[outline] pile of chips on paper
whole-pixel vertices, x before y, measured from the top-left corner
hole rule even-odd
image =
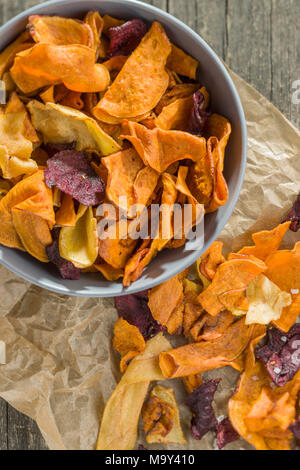
[[[78,280],[81,272],[101,273],[108,281],[123,279],[123,285],[128,286],[140,277],[144,269],[161,250],[179,248],[186,243],[186,232],[177,239],[174,227],[174,204],[198,206],[201,215],[215,211],[228,201],[228,189],[223,174],[225,151],[231,132],[230,122],[224,117],[211,112],[210,95],[198,79],[199,62],[170,42],[160,23],[147,24],[140,19],[124,21],[90,10],[82,20],[52,16],[31,16],[24,32],[0,54],[0,78],[5,84],[8,104],[0,106],[0,243],[8,247],[25,251],[42,262],[55,264],[63,278]],[[140,204],[150,211],[151,204],[168,205],[170,233],[165,239],[159,223],[155,233],[137,240],[130,236],[130,226],[139,218],[132,208]],[[118,234],[123,227],[128,228],[126,237],[100,237],[97,228],[104,216],[98,216],[98,208],[108,203],[117,209],[113,222]],[[125,212],[127,222],[122,218]]]
[[[245,247],[236,253],[231,253],[225,258],[223,254],[223,243],[216,241],[197,262],[197,277],[187,270],[147,292],[116,298],[115,303],[119,316],[114,328],[113,347],[120,353],[122,378],[106,406],[100,428],[97,449],[134,449],[137,437],[137,425],[141,414],[146,441],[150,444],[185,444],[185,437],[181,428],[179,410],[173,388],[155,385],[147,397],[147,391],[152,381],[171,379],[183,380],[187,392],[186,405],[191,411],[191,437],[200,441],[209,431],[214,433],[216,446],[220,449],[242,437],[258,450],[291,450],[300,438],[300,323],[296,323],[300,313],[300,241],[290,250],[280,250],[280,244],[289,229],[294,230],[299,214],[296,203],[286,221],[271,231],[263,231],[253,235],[254,245]],[[221,378],[208,379],[201,374],[229,365],[241,374],[236,390],[229,401],[227,415],[217,418],[213,400],[220,384]],[[173,349],[170,342],[174,336],[183,336],[187,344]]]

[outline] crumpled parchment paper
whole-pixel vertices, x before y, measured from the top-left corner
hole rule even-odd
[[[31,285],[0,267],[0,340],[6,344],[6,365],[0,365],[0,395],[17,409],[35,419],[50,449],[94,449],[102,412],[107,401],[120,378],[118,354],[112,349],[111,342],[113,326],[117,316],[112,299],[89,299],[69,297],[55,294]],[[231,73],[242,100],[248,125],[249,141],[248,164],[244,186],[234,213],[221,236],[227,250],[236,250],[251,242],[250,233],[264,229],[270,229],[280,222],[288,212],[300,189],[300,133],[280,113],[273,105],[236,75]],[[184,404],[186,395],[181,380],[163,383],[174,387],[180,408],[183,430],[189,444],[184,449],[215,449],[214,434],[208,433],[200,442],[192,439],[189,429],[190,423],[190,413]],[[233,394],[238,376],[237,372],[229,367],[207,373],[211,377],[223,377],[216,396],[217,417],[227,416],[227,404],[229,397]],[[251,449],[250,445],[241,440],[228,446],[227,449]],[[285,245],[291,248],[300,236],[291,232],[286,238]],[[142,443],[148,448],[162,448],[162,446],[148,446],[143,440],[142,429],[138,443]],[[180,446],[170,445],[168,449],[178,449]]]

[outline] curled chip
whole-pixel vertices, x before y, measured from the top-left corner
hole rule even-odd
[[[198,375],[193,375],[187,376],[183,378],[183,382],[185,386],[187,393],[190,394],[204,383],[200,374],[196,374]]]
[[[34,125],[37,130],[42,133],[44,142],[47,146],[47,151],[51,143],[52,149],[59,151],[60,145],[67,145],[67,149],[75,145],[77,151],[86,150],[93,150],[98,151],[104,155],[108,155],[118,151],[120,147],[115,140],[103,131],[96,121],[80,111],[56,104],[51,103],[43,104],[35,100],[29,102],[28,107]]]
[[[266,265],[260,260],[255,258],[251,259],[246,258],[244,259],[232,259],[221,264],[218,268],[211,284],[207,289],[198,296],[198,300],[204,309],[210,314],[214,316],[216,315],[225,308],[229,309],[233,307],[235,303],[243,292],[247,289],[248,285],[254,280],[257,275],[263,272],[267,269]]]
[[[300,194],[299,194],[291,210],[286,219],[286,221],[290,221],[291,222],[290,229],[295,232],[297,232],[300,228]]]
[[[76,223],[74,227],[65,227],[61,229],[59,240],[59,250],[62,257],[67,260],[72,262],[77,267],[81,269],[91,267],[98,257],[97,221],[94,217],[92,207],[86,207],[80,204],[76,218]]]
[[[65,193],[62,197],[62,201],[58,211],[56,213],[56,224],[57,226],[66,227],[74,227],[76,223],[76,215],[73,198],[69,195]]]
[[[27,30],[36,43],[44,43],[58,45],[70,45],[79,44],[90,47],[93,47],[93,35],[90,27],[86,24],[78,20],[56,16],[43,16],[35,15],[29,17],[29,21],[27,25]]]
[[[140,292],[142,293],[118,297],[115,298],[115,305],[118,312],[119,316],[123,318],[132,325],[136,326],[140,331],[146,341],[155,336],[164,329],[163,327],[154,320],[149,309],[148,304],[148,292]]]
[[[198,268],[202,275],[206,277],[210,281],[213,279],[219,266],[225,262],[225,259],[222,252],[223,250],[223,243],[215,241],[210,247],[203,255],[200,260]]]
[[[253,234],[252,237],[255,246],[245,247],[239,251],[239,254],[248,255],[252,255],[264,261],[268,258],[267,257],[274,253],[278,250],[285,235],[290,227],[290,221],[285,223],[281,224],[274,229],[270,231],[264,231]]]
[[[199,89],[193,96],[193,104],[191,110],[187,127],[187,131],[195,135],[200,136],[204,136],[204,129],[208,118],[210,114],[206,110],[205,112],[206,107],[206,103],[205,98],[201,91]]]
[[[152,389],[148,400],[144,405],[142,411],[142,416],[144,423],[144,428],[146,435],[146,439],[148,443],[160,443],[167,444],[172,443],[185,445],[186,441],[182,432],[180,422],[179,411],[174,391],[173,389],[160,386],[157,386]]]
[[[120,353],[122,357],[120,366],[121,372],[124,372],[128,366],[131,360],[138,355],[143,352],[146,346],[145,340],[137,327],[130,324],[125,320],[121,317],[119,318],[114,327],[114,332],[113,345],[114,349]]]
[[[127,122],[124,129],[122,138],[130,141],[146,165],[149,166],[158,172],[163,173],[170,166],[174,163],[181,160],[188,159],[203,165],[206,157],[206,142],[204,138],[199,138],[185,132],[177,131],[165,131],[158,128],[151,130],[135,122]]]
[[[166,378],[171,378],[182,377],[215,369],[228,365],[240,370],[240,363],[238,359],[244,352],[252,338],[257,336],[261,332],[263,327],[259,326],[246,326],[243,318],[229,326],[224,332],[222,336],[212,341],[199,341],[201,342],[186,345],[161,354],[160,359],[160,366]]]
[[[89,11],[86,15],[84,19],[84,23],[89,26],[92,32],[93,38],[93,47],[96,52],[96,56],[95,58],[97,62],[99,57],[104,58],[106,54],[105,48],[101,36],[104,25],[104,21],[100,15],[97,11]]]
[[[185,131],[187,128],[187,123],[189,119],[193,105],[193,97],[189,96],[185,98],[180,98],[168,105],[164,107],[162,111],[156,119],[155,122],[156,126],[164,130],[178,130]]]
[[[155,109],[155,114],[160,115],[163,110],[163,108],[170,105],[179,99],[190,98],[192,107],[193,100],[192,95],[200,88],[200,84],[192,84],[188,83],[186,84],[178,84],[166,92],[162,97]]]
[[[221,145],[216,137],[209,137],[207,144],[207,150],[211,160],[213,163],[214,174],[213,181],[213,187],[212,198],[206,208],[206,213],[214,212],[220,207],[225,205],[228,201],[229,193],[228,187],[225,178],[223,174],[223,166],[224,166],[222,153],[221,150]]]
[[[225,446],[239,439],[240,437],[239,435],[233,427],[231,422],[229,418],[225,418],[218,424],[216,440],[217,440],[217,445],[219,450],[223,449]]]
[[[59,250],[59,246],[58,241],[60,229],[53,231],[54,236],[54,240],[52,244],[46,247],[46,251],[49,261],[55,265],[59,270],[60,274],[63,279],[75,280],[79,280],[80,276],[80,269],[76,268],[71,262],[66,260],[61,257]]]
[[[2,244],[6,246],[23,250],[24,248],[16,231],[13,222],[12,213],[12,209],[17,209],[40,217],[51,224],[55,224],[55,216],[53,208],[53,198],[52,191],[46,185],[44,179],[44,172],[40,170],[18,182],[0,201],[0,215],[1,235],[0,240]]]
[[[161,25],[155,22],[149,31],[127,61],[121,71],[112,85],[94,109],[94,115],[101,120],[101,111],[109,115],[120,119],[140,116],[152,110],[157,104],[166,90],[169,82],[169,77],[165,69],[167,58],[171,51],[171,47],[168,39]]]
[[[63,83],[68,89],[79,92],[86,93],[105,91],[108,86],[110,81],[109,71],[101,64],[95,64],[95,51],[88,47],[81,45],[57,45],[42,43],[38,43],[30,49],[17,54],[13,66],[10,70],[12,78],[23,93],[31,93],[37,91],[41,88],[51,85],[55,85]]]
[[[195,59],[173,44],[172,45],[172,49],[171,53],[168,58],[167,67],[172,71],[180,75],[186,76],[195,81],[197,77],[197,73],[199,62]]]
[[[274,328],[268,331],[268,341],[266,345],[256,349],[255,353],[257,358],[263,361],[271,378],[276,385],[280,387],[284,386],[288,382],[296,375],[300,368],[300,325],[296,324],[286,335],[280,331]]]
[[[105,187],[104,183],[99,176],[98,177],[92,168],[86,155],[82,152],[78,152],[71,150],[67,150],[58,153],[53,157],[47,160],[47,169],[45,172],[45,180],[48,187],[56,186],[63,192],[70,195],[80,203],[86,206],[93,206],[99,204],[104,198]]]
[[[193,415],[191,423],[191,432],[194,439],[200,440],[210,431],[216,431],[218,424],[212,404],[218,386],[222,379],[217,379],[215,380],[211,380],[201,385],[189,395],[186,401],[187,406],[191,409]]]
[[[28,32],[23,32],[17,39],[4,49],[0,54],[0,79],[4,79],[4,75],[7,70],[11,67],[14,61],[16,54],[24,50],[31,48],[33,44],[30,41],[30,37]]]
[[[151,381],[159,380],[163,380],[163,376],[160,370],[158,362],[158,356],[160,352],[170,348],[170,344],[162,334],[161,334],[147,342],[145,351],[131,362],[124,375],[107,403],[103,414],[96,447],[97,450],[133,450],[137,438],[139,418],[146,395]]]
[[[135,50],[146,33],[147,31],[147,27],[143,20],[138,19],[134,19],[123,24],[109,29],[110,45],[109,52],[109,56],[112,57],[121,55],[128,56]]]

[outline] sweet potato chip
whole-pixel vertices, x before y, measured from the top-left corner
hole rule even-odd
[[[275,325],[280,329],[284,331],[289,331],[289,330],[296,320],[300,313],[300,243],[298,242],[295,246],[294,250],[289,251],[287,250],[280,250],[269,256],[266,260],[266,264],[268,268],[265,275],[283,291],[292,294],[292,302],[291,306],[284,309],[283,313],[280,319],[275,322]]]
[[[235,368],[237,368],[236,360],[242,355],[252,338],[256,336],[263,327],[246,326],[243,318],[227,328],[222,336],[214,341],[202,341],[198,343],[191,344],[160,354],[160,366],[165,377],[170,378],[182,377],[207,371],[230,365]]]
[[[220,312],[217,316],[213,317],[211,315],[207,314],[200,319],[200,324],[203,325],[200,330],[198,323],[191,329],[190,333],[193,339],[197,342],[202,340],[209,341],[213,341],[221,337],[234,321],[234,317],[231,312],[225,310]]]
[[[31,114],[33,123],[36,129],[43,134],[44,143],[57,144],[70,144],[76,141],[76,150],[98,150],[105,156],[120,150],[120,146],[108,135],[102,130],[95,120],[77,110],[68,108],[61,105],[51,103],[43,104],[36,101],[32,101],[28,104],[28,108]]]
[[[115,268],[106,263],[101,263],[103,264],[95,264],[94,267],[95,267],[97,271],[101,272],[101,273],[105,278],[106,279],[110,281],[116,281],[124,276],[124,270]]]
[[[119,72],[123,67],[128,59],[128,57],[127,56],[119,55],[121,56],[116,56],[111,58],[103,63],[103,65],[107,68],[109,72],[117,71]]]
[[[151,111],[157,104],[168,87],[169,78],[165,68],[167,58],[171,51],[171,47],[168,39],[160,23],[154,22],[150,30],[142,40],[136,50],[132,53],[114,82],[110,88],[94,109],[94,116],[101,120],[98,111],[103,111],[109,115],[119,118],[129,118],[139,116]]]
[[[170,105],[179,99],[189,98],[192,99],[192,95],[200,88],[200,84],[192,84],[186,83],[188,84],[179,84],[168,90],[166,92],[162,97],[155,109],[155,114],[160,115],[165,107]]]
[[[198,300],[204,309],[210,314],[214,316],[216,315],[225,308],[229,309],[234,306],[235,303],[242,293],[246,290],[248,286],[255,278],[259,274],[266,271],[267,267],[260,259],[234,259],[223,263],[218,268],[211,284],[207,289],[198,296]]]
[[[185,98],[180,98],[168,105],[164,107],[162,111],[157,118],[155,122],[157,127],[164,130],[179,130],[184,131],[187,129],[187,125],[189,121],[190,116],[193,105],[193,100],[192,96],[189,96]]]
[[[248,286],[246,296],[249,303],[249,307],[246,316],[246,324],[263,324],[267,325],[273,321],[279,320],[282,314],[283,309],[291,305],[292,301],[291,294],[283,291],[275,284],[268,279],[265,275],[261,274],[254,279]]]
[[[30,41],[30,37],[28,32],[23,32],[18,38],[3,50],[0,54],[0,79],[3,79],[4,74],[12,65],[15,58],[16,54],[27,49],[31,48],[34,44]]]
[[[69,89],[78,92],[85,93],[98,92],[106,90],[110,81],[109,71],[101,64],[95,64],[95,51],[87,46],[79,45],[58,45],[39,43],[30,49],[17,54],[13,66],[10,70],[12,78],[23,93],[31,93],[36,91],[45,86],[55,85],[63,83]]]
[[[173,44],[172,45],[172,50],[167,62],[167,67],[178,74],[188,77],[193,80],[196,80],[197,76],[197,70],[200,63],[195,59]]]
[[[37,215],[28,213],[18,209],[12,208],[12,218],[14,227],[26,251],[32,256],[42,262],[48,262],[49,260],[46,251],[47,246],[53,244],[48,222]]]
[[[186,442],[181,428],[180,421],[179,411],[174,391],[173,389],[160,386],[157,386],[152,389],[148,401],[143,405],[142,414],[147,442],[151,444],[154,443],[160,443],[167,444],[171,443],[184,445]]]
[[[75,267],[82,269],[92,266],[98,257],[98,246],[97,225],[97,221],[94,217],[92,208],[80,205],[76,218],[76,223],[74,227],[65,227],[61,229],[59,240],[59,250],[62,257],[67,260],[73,263]]]
[[[190,394],[204,383],[203,382],[201,375],[202,374],[195,374],[197,375],[192,375],[184,377],[182,379],[186,389],[187,393]]]
[[[113,346],[115,350],[119,352],[122,358],[121,360],[120,369],[122,373],[126,370],[131,360],[145,350],[146,346],[145,340],[137,327],[129,324],[127,321],[122,318],[119,318],[116,323],[114,327],[114,331]]]
[[[290,448],[289,440],[293,436],[289,430],[290,425],[294,421],[296,412],[295,407],[297,398],[300,388],[300,373],[297,374],[292,381],[288,382],[284,387],[272,387],[268,376],[264,367],[261,362],[255,362],[253,350],[257,343],[256,340],[249,350],[246,363],[246,369],[241,378],[236,392],[229,402],[229,415],[232,423],[238,434],[255,446],[257,450],[285,450]]]
[[[231,134],[231,125],[229,121],[223,116],[216,114],[212,114],[208,119],[206,123],[205,130],[205,136],[208,140],[211,137],[216,137],[220,144],[220,156],[221,154],[220,163],[220,171],[223,171],[223,164],[225,155],[225,151],[229,138]]]
[[[159,173],[166,171],[169,166],[178,161],[186,159],[190,159],[203,165],[206,155],[206,143],[204,138],[198,138],[187,133],[179,131],[164,131],[158,128],[151,130],[135,122],[127,122],[124,126],[124,130],[122,138],[130,141],[135,148],[146,165],[151,167]]]
[[[23,246],[18,236],[13,224],[12,213],[12,209],[18,209],[34,215],[39,216],[54,225],[55,221],[55,217],[53,209],[53,199],[52,192],[46,185],[44,179],[44,173],[40,170],[17,183],[0,202],[0,242],[4,245],[9,247],[23,249]]]
[[[204,275],[208,280],[212,280],[216,273],[219,266],[225,262],[225,259],[222,252],[223,250],[223,243],[216,241],[210,247],[202,256],[199,263],[199,269],[202,275]]]
[[[53,45],[74,45],[79,44],[90,47],[93,47],[94,41],[92,30],[88,25],[78,20],[56,16],[45,16],[35,15],[29,17],[29,21],[27,26],[27,30],[36,43],[45,43]]]
[[[95,60],[98,61],[99,57],[102,58],[106,57],[106,53],[102,38],[101,39],[102,32],[104,25],[104,20],[97,11],[89,11],[84,18],[84,22],[89,26],[92,31],[93,37],[93,47],[96,52]]]
[[[264,261],[266,260],[266,258],[276,252],[279,248],[285,235],[289,229],[290,225],[290,222],[285,222],[287,223],[281,224],[274,229],[270,231],[263,231],[252,235],[253,243],[254,241],[255,246],[245,247],[239,251],[240,254],[251,255]]]
[[[161,352],[169,349],[171,344],[160,334],[149,341],[143,354],[133,359],[106,405],[102,419],[96,447],[99,450],[133,450],[136,441],[138,428],[138,423],[142,407],[151,381],[164,379],[160,369],[158,361],[158,356]]]
[[[116,269],[124,269],[127,262],[134,251],[137,245],[137,240],[134,240],[129,237],[125,238],[120,238],[119,235],[121,233],[127,233],[128,229],[129,221],[124,219],[115,223],[116,233],[117,237],[113,239],[113,238],[100,239],[99,246],[99,254],[104,261]]]
[[[135,203],[147,206],[151,199],[158,183],[159,177],[159,173],[149,167],[143,167],[139,172],[136,177],[134,182],[133,189],[135,197]]]
[[[38,170],[37,163],[31,159],[25,160],[17,157],[13,157],[9,156],[6,146],[0,145],[0,166],[2,173],[3,178],[8,179],[15,178],[19,176],[24,175],[31,174]]]
[[[56,213],[56,225],[63,227],[74,227],[76,224],[76,215],[75,211],[73,198],[69,195],[65,193],[62,197],[62,200],[61,205],[59,209]]]
[[[213,163],[214,174],[213,177],[213,185],[212,198],[206,208],[206,213],[214,212],[220,207],[225,205],[228,201],[229,193],[228,187],[225,178],[223,174],[223,163],[224,155],[222,155],[221,145],[217,138],[212,137],[207,140],[207,150],[209,155],[211,155],[210,159]]]
[[[177,309],[183,300],[184,297],[183,292],[183,285],[178,276],[176,276],[156,287],[150,290],[149,295],[149,307],[151,312],[154,319],[163,325],[167,325],[168,321],[170,318],[174,310]]]
[[[133,213],[133,206],[139,201],[136,201],[134,190],[134,183],[139,173],[144,167],[143,161],[140,158],[135,149],[130,148],[125,150],[124,150],[106,157],[101,160],[108,172],[108,177],[106,191],[107,198],[117,206],[124,210],[130,218],[136,216]]]

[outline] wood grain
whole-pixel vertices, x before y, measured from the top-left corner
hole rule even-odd
[[[153,5],[169,12],[183,21],[200,34],[225,61],[230,67],[275,104],[296,126],[300,127],[300,106],[292,103],[292,83],[300,78],[300,55],[299,40],[300,18],[300,0],[141,0],[145,3]],[[11,449],[47,449],[46,445],[34,422],[8,405],[4,400],[0,399],[0,450]],[[0,24],[4,23],[21,11],[32,6],[43,2],[43,0],[0,0]]]

